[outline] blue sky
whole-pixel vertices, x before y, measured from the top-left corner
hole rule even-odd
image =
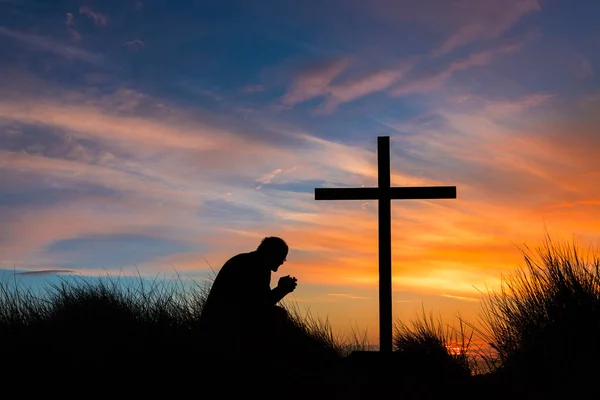
[[[502,274],[519,265],[521,256],[515,245],[540,243],[547,228],[555,236],[596,243],[600,228],[600,191],[591,183],[600,177],[596,154],[600,148],[599,128],[600,2],[589,0],[481,0],[161,1],[68,1],[0,0],[0,241],[0,266],[9,275],[15,271],[55,271],[47,274],[17,276],[25,282],[55,281],[57,270],[90,277],[108,273],[171,277],[175,271],[201,280],[235,253],[253,250],[263,236],[280,235],[292,246],[285,273],[297,276],[299,286],[292,299],[329,318],[341,333],[356,324],[377,333],[377,269],[376,202],[314,202],[314,187],[376,186],[376,136],[391,136],[393,185],[457,185],[457,200],[396,201],[393,210],[395,315],[410,315],[422,305],[445,313],[475,315],[480,288],[498,286]]]

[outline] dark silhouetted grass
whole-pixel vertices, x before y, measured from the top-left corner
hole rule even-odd
[[[318,348],[325,349],[326,351],[339,357],[344,357],[350,352],[357,350],[363,350],[367,348],[366,334],[360,337],[356,334],[350,339],[343,338],[334,334],[332,327],[327,318],[323,319],[313,316],[309,309],[302,313],[296,303],[283,302],[283,308],[287,311],[292,323],[299,335],[305,336],[309,338],[317,344]]]
[[[483,332],[495,353],[487,358],[497,369],[521,386],[536,390],[542,387],[552,392],[553,388],[569,386],[573,389],[592,386],[590,378],[600,373],[600,257],[597,252],[589,250],[583,253],[576,243],[555,243],[548,236],[542,244],[534,250],[527,247],[523,249],[525,267],[505,279],[500,291],[491,293],[484,299],[482,320],[486,328]]]
[[[288,393],[287,398],[295,398],[313,385],[324,385],[337,381],[338,377],[324,373],[330,366],[340,361],[346,353],[349,343],[334,336],[329,322],[301,312],[297,305],[285,305],[290,317],[289,322],[281,332],[285,346],[275,354],[256,352],[233,359],[205,352],[207,347],[201,342],[199,319],[211,282],[199,284],[178,279],[170,280],[160,279],[84,278],[75,276],[63,278],[59,284],[51,285],[38,292],[32,292],[12,280],[0,282],[0,342],[3,348],[0,361],[15,371],[31,371],[32,364],[45,374],[49,371],[59,371],[66,375],[85,373],[91,368],[101,368],[103,374],[122,376],[143,372],[175,379],[191,371],[205,383],[221,384],[223,390],[242,389],[240,379],[253,374],[262,378],[251,385],[260,392],[277,385],[296,386],[294,393]],[[228,377],[235,377],[235,384],[227,383]],[[247,395],[250,388],[243,387]]]
[[[40,293],[34,293],[13,282],[0,282],[0,339],[14,347],[35,345],[55,349],[76,348],[80,346],[102,350],[125,347],[129,350],[160,349],[185,349],[190,352],[199,349],[198,321],[209,289],[209,283],[186,285],[181,279],[149,281],[143,278],[125,283],[120,279],[107,277],[92,279],[74,276],[65,278],[58,284],[51,285]],[[344,343],[336,341],[327,322],[322,322],[309,314],[303,316],[299,310],[289,308],[291,318],[290,331],[295,341],[306,343],[304,350],[342,355]]]
[[[459,318],[458,328],[444,324],[441,318],[434,319],[432,312],[427,315],[424,311],[408,324],[400,320],[396,320],[393,341],[394,351],[402,355],[415,368],[420,368],[438,376],[463,378],[472,375],[476,369],[476,365],[471,345],[473,336],[472,330],[468,331],[463,321]]]

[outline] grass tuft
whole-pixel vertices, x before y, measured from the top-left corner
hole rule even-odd
[[[432,312],[428,314],[423,309],[421,314],[408,324],[400,320],[395,322],[393,343],[395,352],[399,353],[416,369],[427,370],[434,374],[446,376],[461,377],[471,376],[476,367],[471,345],[473,336],[473,330],[467,331],[466,326],[459,317],[459,329],[444,324],[441,318],[434,319]]]
[[[485,328],[482,332],[495,352],[487,358],[499,370],[526,385],[537,385],[542,381],[549,386],[577,381],[583,384],[591,375],[599,373],[598,360],[600,353],[600,256],[590,248],[584,254],[576,243],[555,243],[548,236],[542,245],[533,250],[527,247],[522,248],[526,265],[504,279],[501,290],[491,293],[484,299],[482,318]]]

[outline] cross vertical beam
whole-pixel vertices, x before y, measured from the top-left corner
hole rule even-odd
[[[392,352],[392,264],[391,237],[391,201],[390,190],[391,182],[389,137],[378,137],[378,186],[380,193],[378,204],[378,216],[379,278],[379,302],[380,352]]]

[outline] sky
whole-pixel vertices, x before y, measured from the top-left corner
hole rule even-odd
[[[314,201],[314,188],[377,186],[377,136],[390,136],[392,186],[457,186],[456,200],[395,200],[392,205],[393,317],[410,320],[423,308],[451,320],[458,315],[475,322],[484,292],[499,289],[502,277],[522,265],[522,246],[539,246],[547,233],[557,240],[576,240],[583,245],[597,245],[600,232],[600,120],[600,2],[593,0],[337,0],[175,1],[143,0],[68,1],[0,0],[0,275],[37,288],[70,274],[88,277],[106,276],[180,277],[201,282],[212,276],[231,255],[254,250],[264,236],[280,236],[289,243],[291,253],[271,283],[288,273],[298,279],[298,288],[287,299],[317,317],[328,320],[337,335],[363,331],[374,344],[378,341],[377,201]]]

